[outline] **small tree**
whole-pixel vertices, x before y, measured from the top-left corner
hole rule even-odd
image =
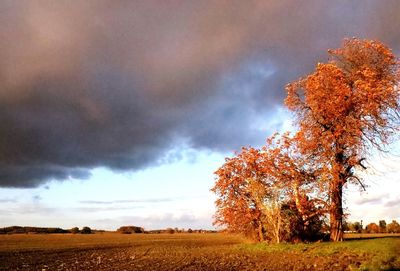
[[[91,234],[92,232],[91,228],[86,226],[82,228],[81,233],[82,234]]]
[[[366,232],[369,233],[379,233],[379,226],[375,223],[371,223],[367,225],[366,228]]]
[[[166,228],[165,232],[170,234],[174,234],[175,232],[176,231],[172,228]]]
[[[124,226],[120,227],[117,231],[117,232],[124,234],[141,233],[143,233],[145,232],[144,228],[136,226]]]
[[[70,231],[71,233],[76,234],[80,232],[78,227],[73,227]]]
[[[395,220],[392,221],[392,222],[387,225],[387,232],[392,233],[400,233],[400,224]]]
[[[354,232],[361,233],[362,229],[361,224],[360,222],[356,222],[352,223],[349,223],[349,230]]]
[[[379,223],[379,232],[381,233],[385,233],[387,232],[387,228],[386,221],[384,220],[380,220]]]

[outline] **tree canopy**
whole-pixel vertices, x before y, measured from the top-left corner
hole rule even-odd
[[[298,219],[304,231],[309,225],[311,219],[319,218],[320,222],[329,213],[330,233],[330,240],[341,241],[343,237],[343,189],[345,184],[349,182],[357,183],[364,188],[363,181],[358,173],[366,168],[364,163],[372,149],[383,150],[399,129],[399,102],[400,92],[398,86],[400,73],[399,62],[390,49],[380,42],[353,38],[345,40],[341,49],[329,50],[330,60],[326,63],[318,63],[314,72],[287,85],[287,97],[284,104],[293,112],[298,130],[292,138],[286,133],[280,138],[275,136],[267,140],[267,144],[262,149],[244,148],[236,157],[228,158],[223,166],[216,171],[217,181],[213,190],[218,195],[216,219],[216,223],[240,232],[257,229],[260,241],[267,235],[279,236],[285,227],[283,217],[284,206],[292,202]],[[265,228],[273,219],[279,227],[280,233],[274,233],[274,227]],[[271,211],[275,207],[275,215],[269,216],[267,210]],[[277,242],[280,238],[274,237]]]

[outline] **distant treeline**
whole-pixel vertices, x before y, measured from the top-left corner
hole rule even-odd
[[[72,233],[77,234],[75,233],[88,234],[89,234],[94,232],[88,227],[84,227],[80,230],[77,226],[71,229],[53,228],[52,227],[48,228],[44,227],[18,226],[11,226],[9,227],[0,228],[0,234],[45,234],[66,233]]]
[[[101,233],[106,232],[103,230],[93,230],[88,227],[84,227],[80,229],[76,227],[69,229],[64,229],[56,227],[43,227],[21,226],[12,226],[8,227],[0,228],[0,234],[64,234],[68,233],[77,234],[82,234]],[[154,230],[146,230],[142,227],[136,226],[122,226],[115,232],[123,234],[159,234],[166,233],[170,234],[179,233],[215,233],[218,232],[214,230],[192,229],[186,229],[170,228]]]
[[[213,230],[195,229],[190,229],[190,228],[186,230],[185,229],[171,228],[165,228],[167,229],[153,230],[148,231],[148,233],[158,234],[161,233],[167,233],[171,234],[176,233],[216,233],[219,231]]]
[[[142,227],[134,226],[121,226],[117,231],[118,233],[127,234],[141,233],[152,234],[158,234],[167,233],[171,234],[178,233],[215,233],[218,231],[213,230],[193,229],[195,230],[190,229],[190,228],[186,230],[187,229],[170,228],[154,230],[146,230]]]
[[[343,227],[344,231],[348,232],[357,233],[400,233],[400,225],[396,220],[392,220],[392,222],[388,224],[387,224],[385,220],[379,220],[379,222],[377,223],[372,223],[368,224],[365,228],[363,227],[362,222],[345,222],[343,223]]]

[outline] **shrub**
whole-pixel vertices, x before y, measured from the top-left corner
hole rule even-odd
[[[145,231],[142,227],[134,226],[124,226],[120,227],[117,231],[117,232],[124,234],[141,233],[144,233]]]
[[[70,231],[71,233],[76,234],[80,232],[79,228],[77,227],[73,227]]]
[[[82,234],[91,234],[92,232],[90,228],[85,226],[85,227],[82,228],[81,233]]]
[[[175,230],[171,228],[167,228],[165,231],[166,233],[173,234],[175,233]]]

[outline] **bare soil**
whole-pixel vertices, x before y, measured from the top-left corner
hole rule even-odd
[[[318,255],[307,250],[274,251],[266,251],[259,249],[249,249],[252,245],[243,243],[246,242],[238,237],[220,234],[159,234],[151,235],[139,234],[135,235],[109,234],[97,234],[86,236],[85,235],[38,235],[0,236],[0,270],[141,270],[280,270],[350,270],[350,268],[358,268],[369,256],[365,254],[339,252],[328,255]]]

